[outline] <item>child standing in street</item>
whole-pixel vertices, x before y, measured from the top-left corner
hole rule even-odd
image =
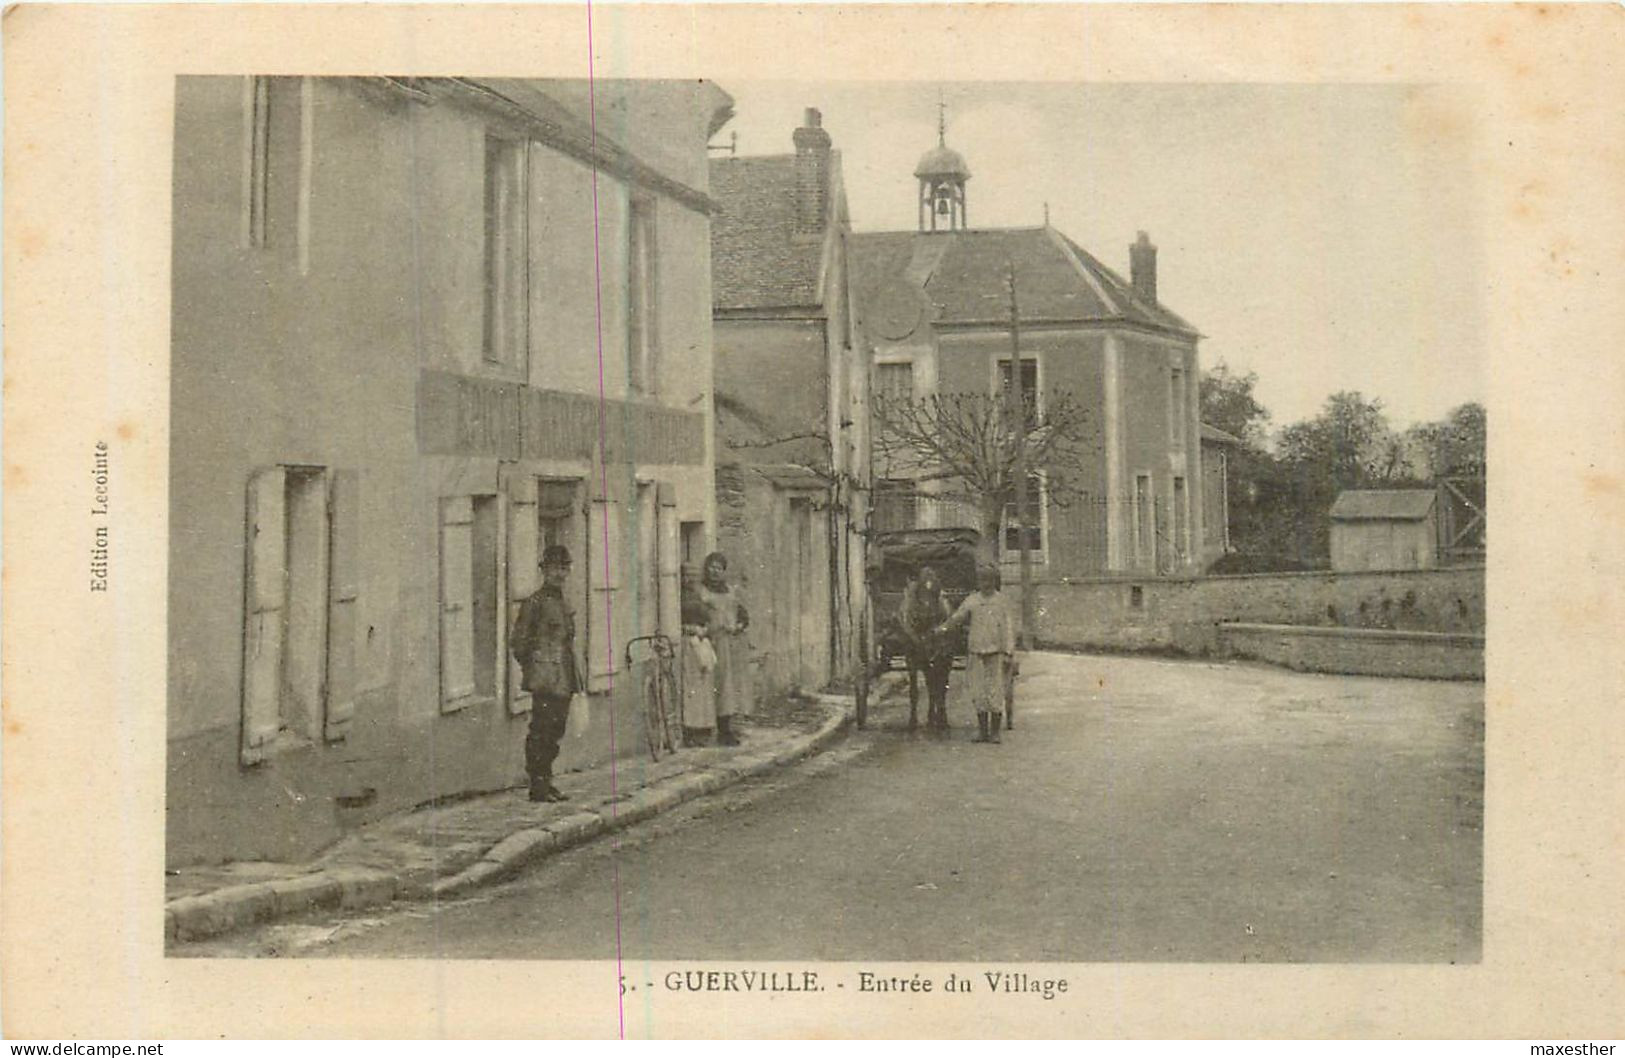
[[[999,743],[1006,695],[1006,673],[1015,653],[1015,620],[1008,603],[997,590],[998,574],[990,565],[978,569],[978,591],[965,599],[958,609],[939,630],[945,632],[964,621],[969,621],[968,672],[972,699],[977,714],[979,733],[975,741]]]

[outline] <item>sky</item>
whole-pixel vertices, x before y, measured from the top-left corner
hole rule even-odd
[[[968,213],[973,227],[1036,226],[1048,205],[1050,222],[1126,277],[1129,243],[1144,229],[1158,247],[1159,298],[1202,332],[1201,363],[1258,373],[1257,394],[1278,427],[1313,416],[1335,390],[1356,390],[1381,399],[1395,428],[1443,416],[1454,405],[1483,400],[1485,388],[1484,268],[1471,164],[1473,126],[1447,89],[1397,85],[1188,85],[847,82],[749,82],[722,85],[735,99],[735,118],[712,142],[725,145],[736,132],[741,155],[787,153],[806,106],[817,106],[841,160],[855,230],[910,230],[916,225],[914,164],[936,142],[939,94],[946,108],[947,141],[969,164]]]

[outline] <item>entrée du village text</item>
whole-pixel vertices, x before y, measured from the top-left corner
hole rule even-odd
[[[898,975],[858,971],[855,981],[836,981],[835,989],[865,993],[929,994],[939,992],[965,994],[1030,994],[1050,1001],[1069,991],[1069,981],[1064,978],[1045,978],[1018,971],[991,971],[961,974],[952,972],[939,979],[920,974]],[[670,971],[662,979],[665,990],[680,992],[752,992],[803,993],[828,991],[829,987],[815,971]],[[636,986],[623,986],[625,991],[635,990]]]

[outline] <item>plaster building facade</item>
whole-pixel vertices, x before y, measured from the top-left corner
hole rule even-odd
[[[817,109],[809,108],[791,136],[793,153],[712,159],[711,187],[717,206],[712,231],[719,545],[742,580],[752,615],[751,638],[760,692],[811,690],[854,677],[866,607],[864,522],[869,476],[868,360],[850,308],[849,223],[840,159]]]
[[[1037,412],[1064,391],[1085,408],[1086,466],[1071,469],[1068,503],[1049,493],[1049,467],[1032,467],[1027,517],[1008,507],[997,545],[1001,562],[1016,563],[1019,526],[1026,522],[1035,577],[1041,580],[1111,573],[1146,575],[1191,574],[1203,568],[1208,518],[1198,416],[1199,334],[1158,298],[1156,249],[1143,231],[1130,249],[1130,278],[1126,280],[1052,226],[976,230],[967,224],[969,167],[939,130],[939,143],[923,156],[915,172],[921,195],[917,230],[854,234],[851,247],[860,327],[873,347],[875,400],[920,399],[931,394],[1002,393],[1013,375],[1009,280],[1014,275],[1019,315],[1021,380],[1024,391],[1036,395]],[[918,468],[898,463],[874,467],[876,529],[977,525],[977,513]]]
[[[677,626],[678,556],[708,547],[715,532],[707,140],[732,113],[728,95],[706,82],[597,82],[594,126],[586,82],[422,78],[183,77],[177,80],[174,197],[167,818],[169,863],[299,858],[369,818],[444,796],[519,782],[528,701],[505,647],[517,603],[536,587],[539,548],[563,542],[576,556],[570,586],[590,694],[573,712],[559,767],[606,759],[612,725],[632,732],[641,704],[621,655],[629,636]]]
[[[1243,442],[1232,434],[1203,422],[1199,427],[1202,476],[1201,494],[1203,506],[1201,549],[1200,559],[1202,568],[1206,569],[1232,550],[1229,522],[1229,468],[1231,455],[1243,446]]]

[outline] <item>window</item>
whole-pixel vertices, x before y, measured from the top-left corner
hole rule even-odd
[[[1024,356],[1021,360],[1021,374],[1020,378],[1021,392],[1026,412],[1026,425],[1030,428],[1036,426],[1042,413],[1042,407],[1038,359]],[[999,395],[1008,400],[1011,381],[1011,359],[1001,359],[999,363]]]
[[[244,159],[243,240],[249,246],[292,245],[295,235],[302,230],[303,208],[302,199],[308,179],[308,112],[301,78],[256,76],[245,78],[244,115],[245,144]]]
[[[916,527],[918,496],[914,483],[905,479],[887,479],[876,483],[873,496],[872,529],[878,532],[912,529]]]
[[[241,757],[245,764],[263,760],[283,739],[299,742],[343,738],[353,711],[355,606],[358,595],[357,584],[359,487],[356,473],[309,466],[277,466],[254,472],[248,486]]]
[[[589,548],[585,544],[580,481],[572,479],[544,479],[539,483],[538,532],[540,547],[559,545],[568,549],[572,557],[572,567],[564,589],[566,596],[579,611],[586,598],[586,580]],[[594,527],[585,526],[586,531],[596,531]],[[537,559],[543,553],[538,548]],[[578,621],[578,636],[582,633]]]
[[[529,277],[528,273],[527,146],[525,142],[487,136],[485,143],[484,202],[485,218],[485,326],[484,357],[488,362],[522,370],[528,343]]]
[[[894,406],[914,400],[913,364],[908,362],[877,363],[875,378],[877,400]]]
[[[1173,523],[1174,529],[1173,542],[1176,564],[1183,564],[1191,554],[1191,542],[1189,536],[1189,517],[1188,498],[1185,478],[1177,475],[1173,480]]]
[[[494,696],[502,661],[498,656],[498,497],[489,495],[455,497],[442,499],[440,542],[441,705],[444,712],[463,708],[477,698]]]
[[[705,538],[703,521],[683,521],[680,525],[680,542],[681,564],[692,565],[697,570],[704,557]]]
[[[1135,553],[1136,565],[1141,568],[1156,569],[1156,529],[1155,502],[1152,476],[1147,473],[1135,476],[1134,529]]]
[[[579,502],[579,481],[545,479],[521,472],[515,465],[501,471],[502,490],[506,495],[510,514],[501,528],[506,537],[506,571],[499,571],[506,582],[508,609],[497,619],[497,668],[507,665],[508,683],[504,689],[509,712],[518,714],[530,710],[531,698],[521,687],[522,673],[517,663],[501,660],[507,657],[506,632],[512,628],[522,603],[540,587],[539,559],[545,546],[562,545],[569,549],[574,562],[563,592],[579,611],[583,598],[584,555],[579,543],[583,519]]]
[[[1180,451],[1186,447],[1187,407],[1187,395],[1186,374],[1183,368],[1177,366],[1170,369],[1169,424],[1170,445],[1173,450]]]
[[[1047,496],[1046,482],[1041,472],[1028,473],[1025,514],[1018,512],[1018,506],[1014,498],[1005,506],[1001,536],[1003,554],[1006,559],[1019,558],[1024,530],[1027,550],[1042,559],[1045,543],[1046,502]]]
[[[630,204],[627,253],[628,281],[627,323],[628,345],[628,386],[632,393],[652,395],[658,391],[657,337],[655,331],[656,289],[654,214],[655,204],[651,199],[632,197]]]

